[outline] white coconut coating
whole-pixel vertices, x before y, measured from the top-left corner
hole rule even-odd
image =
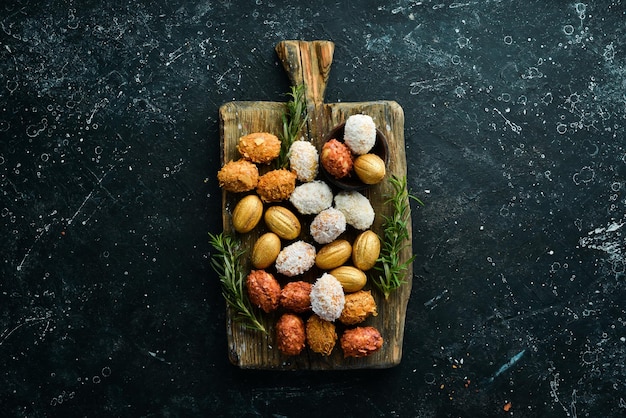
[[[343,289],[340,282],[333,276],[328,273],[324,273],[321,277],[316,280],[312,287],[310,295],[311,305],[313,312],[323,319],[329,321],[334,321],[339,318],[344,307],[345,303],[345,297]]]
[[[353,153],[359,155],[366,154],[374,147],[376,139],[376,126],[373,120],[370,116],[362,114],[357,114],[348,117],[345,123],[344,134],[344,142]]]
[[[333,201],[333,194],[331,188],[324,182],[320,180],[316,180],[306,183],[304,183],[296,187],[290,197],[290,201],[301,214],[317,214],[331,206]]]
[[[320,212],[312,221],[310,227],[310,231],[311,235],[316,242],[320,244],[327,244],[333,241],[346,230],[346,218],[343,212],[337,209],[331,207]]]
[[[275,262],[275,265],[277,272],[289,277],[297,276],[309,270],[315,264],[316,251],[314,246],[303,241],[297,241],[281,249]]]
[[[342,191],[335,196],[334,200],[336,209],[340,210],[344,215],[346,219],[346,223],[359,230],[365,230],[370,228],[373,223],[375,217],[375,213],[369,200],[363,195],[356,191]]]
[[[290,167],[291,170],[295,172],[299,181],[304,182],[309,182],[315,179],[318,173],[319,157],[317,150],[311,142],[302,140],[298,140],[293,142],[288,152]]]

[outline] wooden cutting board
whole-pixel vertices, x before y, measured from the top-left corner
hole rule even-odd
[[[387,177],[380,183],[362,192],[370,201],[376,214],[372,229],[382,237],[382,215],[391,215],[391,207],[385,204],[386,197],[394,190],[387,180],[390,175],[406,176],[406,161],[404,137],[404,113],[398,102],[384,100],[348,103],[322,103],[333,56],[334,44],[328,41],[282,41],[276,47],[276,51],[293,85],[304,84],[308,117],[305,136],[320,149],[323,139],[333,127],[345,121],[348,116],[359,113],[370,115],[374,120],[378,129],[384,133],[389,143],[389,162],[387,168]],[[338,341],[332,354],[326,358],[306,348],[300,355],[291,357],[282,355],[277,349],[274,338],[274,325],[280,313],[262,314],[269,335],[248,330],[233,320],[233,313],[227,309],[228,354],[233,364],[245,369],[318,370],[376,368],[389,368],[401,362],[406,309],[412,286],[412,267],[405,276],[406,283],[386,300],[371,284],[366,285],[365,290],[371,289],[378,306],[378,316],[369,318],[363,325],[370,325],[379,329],[384,340],[383,348],[369,357],[357,359],[344,359]],[[285,103],[262,101],[234,101],[223,105],[219,108],[221,136],[222,163],[239,158],[236,147],[241,136],[255,132],[270,132],[278,135],[282,130],[281,117],[285,110]],[[231,212],[241,195],[223,192],[223,227],[226,232],[232,232]],[[256,239],[266,230],[262,223],[252,232],[239,236],[245,248],[251,249]],[[314,267],[304,278],[309,281],[313,281],[323,273]],[[401,256],[403,261],[409,259],[412,253],[410,238]],[[346,231],[345,238],[351,241],[356,235],[354,231]],[[343,329],[338,323],[338,334]],[[286,278],[279,279],[283,285]],[[307,229],[304,222],[303,231]]]

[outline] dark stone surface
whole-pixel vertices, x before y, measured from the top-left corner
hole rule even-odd
[[[626,411],[625,207],[626,7],[621,1],[389,1],[289,3],[282,1],[47,1],[4,1],[0,7],[0,208],[2,266],[0,272],[0,401],[3,416],[308,416],[491,417],[623,416]],[[242,371],[227,363],[224,305],[216,278],[209,266],[207,233],[220,231],[220,194],[215,177],[219,161],[218,107],[229,100],[284,100],[289,84],[272,48],[282,39],[328,39],[337,43],[326,102],[394,99],[404,107],[410,189],[427,204],[414,210],[415,278],[408,310],[403,362],[394,369],[333,373],[283,373]]]

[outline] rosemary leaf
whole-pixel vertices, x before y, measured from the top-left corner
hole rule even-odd
[[[281,144],[281,148],[279,156],[276,161],[276,169],[287,168],[289,160],[289,150],[294,141],[297,139],[307,120],[306,109],[306,105],[304,97],[304,85],[291,86],[291,92],[286,94],[291,96],[291,100],[286,103],[286,110],[282,117],[283,131],[280,135]]]
[[[245,292],[244,284],[245,280],[245,274],[242,267],[241,258],[245,254],[245,250],[241,249],[240,244],[235,238],[222,232],[216,235],[209,233],[210,242],[216,252],[211,255],[210,263],[212,267],[217,274],[221,283],[222,294],[228,307],[234,311],[235,315],[234,320],[240,323],[249,329],[260,331],[267,334],[267,331],[257,316],[257,312],[251,304]]]
[[[415,254],[402,263],[400,254],[407,247],[406,240],[410,239],[408,227],[410,219],[410,199],[414,200],[423,205],[419,199],[409,193],[406,176],[400,178],[392,175],[389,180],[393,187],[393,192],[384,203],[389,204],[393,207],[392,216],[383,216],[383,232],[384,236],[382,248],[375,269],[381,273],[372,279],[375,286],[383,293],[384,297],[388,299],[391,293],[407,282],[404,278],[407,270],[415,259]]]

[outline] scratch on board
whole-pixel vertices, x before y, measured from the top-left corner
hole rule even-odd
[[[109,102],[108,98],[104,98],[97,103],[96,103],[91,113],[86,121],[88,125],[92,123],[93,118],[95,115],[99,110],[104,108]]]
[[[526,351],[525,349],[515,355],[506,363],[501,366],[495,373],[495,374],[488,379],[488,382],[493,382],[495,378],[496,378],[508,370],[512,367],[522,358]]]
[[[16,268],[18,270],[16,271],[21,271],[23,267],[25,262],[29,256],[35,246],[40,240],[45,233],[50,229],[51,224],[48,224],[41,228],[36,236],[34,241],[32,245],[29,247],[21,261]]]
[[[504,114],[498,109],[494,107],[493,111],[499,114],[504,120],[506,125],[515,133],[519,135],[522,131],[522,127],[513,122],[504,116]]]
[[[188,41],[185,45],[180,47],[174,51],[168,54],[169,59],[168,60],[165,64],[166,67],[170,66],[171,64],[183,55],[189,52],[190,51],[189,47],[189,43]],[[183,46],[187,48],[187,50],[183,50]]]
[[[71,225],[74,220],[82,211],[87,202],[91,199],[93,195],[97,188],[103,188],[101,185],[103,181],[107,176],[116,166],[111,166],[108,171],[103,174],[99,179],[91,170],[89,170],[96,179],[98,184],[89,192],[80,205],[68,221],[66,225]],[[109,195],[111,194],[105,189]]]
[[[90,169],[89,171],[93,174],[97,181],[96,186],[88,193],[72,216],[67,220],[67,226],[71,225],[76,218],[83,210],[85,206],[93,196],[97,187],[104,189],[109,196],[113,197],[108,190],[102,186],[102,182],[107,176],[116,166],[111,166],[107,172],[105,172],[99,179]],[[55,222],[47,224],[43,227],[39,229],[37,234],[33,242],[27,250],[20,262],[15,269],[18,271],[22,271],[23,267],[30,256],[34,248],[46,233],[49,232],[50,228]],[[90,220],[93,215],[93,213],[81,224],[85,225]],[[103,204],[99,204],[96,211],[100,210]],[[56,209],[53,214],[57,213]]]
[[[626,223],[626,221],[615,221],[610,223],[605,227],[600,227],[588,232],[586,236],[580,238],[579,243],[581,247],[601,251],[607,255],[607,261],[611,264],[613,272],[617,275],[623,274],[626,268],[624,257],[624,242],[621,229]]]
[[[26,318],[23,322],[11,329],[6,329],[0,336],[0,346],[2,346],[11,335],[21,328],[26,325],[30,325],[42,322],[49,319],[50,315],[48,314],[47,316],[43,317],[30,318]],[[49,324],[49,322],[46,327],[47,331]]]
[[[428,80],[423,80],[409,83],[411,88],[410,93],[412,95],[417,95],[423,91],[434,91],[439,89],[450,83],[454,80],[454,77],[441,77]]]

